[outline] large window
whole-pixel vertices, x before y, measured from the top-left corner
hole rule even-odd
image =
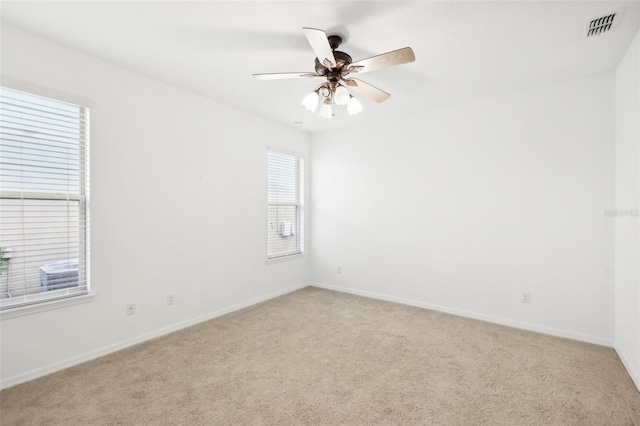
[[[2,87],[0,93],[0,308],[9,308],[62,298],[86,294],[89,288],[89,226],[88,214],[89,196],[89,112],[87,108]]]
[[[303,185],[304,179],[304,159],[300,156],[279,152],[269,149],[268,154],[268,195],[267,259],[274,259],[304,253],[304,189]]]

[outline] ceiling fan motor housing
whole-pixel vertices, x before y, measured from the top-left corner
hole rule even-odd
[[[340,72],[341,71],[353,62],[351,56],[343,52],[334,50],[333,52],[336,63],[336,66],[332,69],[329,68],[322,64],[316,57],[315,62],[315,71],[320,75],[325,75],[329,74],[332,70]]]

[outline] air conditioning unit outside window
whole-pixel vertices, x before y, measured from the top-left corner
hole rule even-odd
[[[280,222],[279,227],[279,234],[284,237],[291,236],[295,235],[294,234],[294,228],[293,223],[289,222]]]
[[[78,286],[78,259],[68,259],[41,266],[40,269],[40,292],[44,292],[72,287]]]

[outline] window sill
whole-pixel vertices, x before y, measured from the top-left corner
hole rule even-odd
[[[4,320],[24,316],[46,311],[57,309],[69,306],[91,302],[96,297],[94,292],[86,294],[58,299],[40,303],[12,308],[0,311],[0,320]]]
[[[272,264],[279,263],[292,260],[297,260],[303,258],[305,254],[303,253],[299,253],[301,254],[297,254],[286,256],[270,259],[268,259],[264,262],[267,264]]]

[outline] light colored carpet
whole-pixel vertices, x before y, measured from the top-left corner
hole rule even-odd
[[[640,425],[640,395],[612,349],[495,325],[408,306],[359,297],[310,287],[69,369],[0,392],[2,425],[345,425]]]

